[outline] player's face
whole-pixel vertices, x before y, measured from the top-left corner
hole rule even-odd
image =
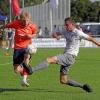
[[[23,26],[27,26],[29,23],[29,18],[25,17],[23,18],[21,18],[22,24]]]
[[[69,21],[66,21],[65,23],[65,27],[68,31],[72,31],[74,27],[73,23]]]

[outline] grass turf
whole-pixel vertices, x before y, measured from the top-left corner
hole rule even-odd
[[[93,89],[93,92],[91,93],[87,93],[81,89],[63,85],[62,86],[59,82],[59,65],[51,65],[47,68],[43,70],[39,71],[35,73],[29,77],[29,82],[31,86],[27,88],[28,87],[24,87],[20,86],[20,75],[15,75],[13,71],[12,60],[12,52],[11,50],[10,56],[5,56],[5,50],[0,50],[0,100],[100,100],[100,79],[99,81],[100,73],[100,49],[98,48],[81,48],[80,51],[79,55],[76,60],[76,62],[72,67],[69,72],[71,78],[81,83],[87,83],[91,85]],[[31,62],[30,62],[32,66],[36,65],[37,64],[46,58],[46,57],[55,55],[63,51],[61,50],[63,49],[38,49],[37,53],[34,55],[33,56]]]

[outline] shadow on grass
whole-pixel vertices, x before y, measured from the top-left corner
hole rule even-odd
[[[6,92],[10,92],[15,91],[15,92],[22,91],[28,91],[30,90],[24,89],[12,88],[0,88],[0,93]]]
[[[46,93],[44,92],[53,93],[66,93],[64,94],[69,93],[85,93],[81,91],[72,91],[68,90],[70,91],[63,90],[59,90],[47,89],[42,89],[34,88],[29,91],[34,92],[39,92],[37,93],[41,92],[44,93],[42,92]]]
[[[6,92],[26,92],[24,91],[29,92],[33,92],[44,93],[42,92],[47,93],[45,92],[52,93],[84,93],[81,91],[67,91],[63,90],[65,91],[61,90],[55,90],[51,89],[53,90],[48,89],[36,88],[30,88],[32,89],[28,88],[23,89],[15,88],[0,88],[0,94]]]

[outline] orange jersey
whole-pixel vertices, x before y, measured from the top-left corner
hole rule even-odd
[[[12,21],[11,23],[9,23],[4,27],[9,28],[14,28],[15,30],[14,43],[14,48],[17,49],[26,48],[28,44],[29,44],[33,41],[32,40],[31,38],[23,37],[25,34],[30,34],[31,35],[36,34],[37,28],[38,27],[34,24],[30,22],[29,23],[28,25],[24,27],[21,22],[20,20],[16,20]],[[20,36],[21,35],[23,36]]]

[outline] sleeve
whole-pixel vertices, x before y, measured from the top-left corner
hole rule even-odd
[[[33,24],[31,28],[32,30],[32,34],[36,34],[37,33],[37,29],[38,29],[36,24]]]
[[[82,31],[77,29],[75,29],[74,32],[78,34],[80,38],[87,39],[90,37]]]
[[[12,20],[12,22],[5,25],[5,28],[15,28],[16,30],[17,22],[15,19],[13,22]]]

